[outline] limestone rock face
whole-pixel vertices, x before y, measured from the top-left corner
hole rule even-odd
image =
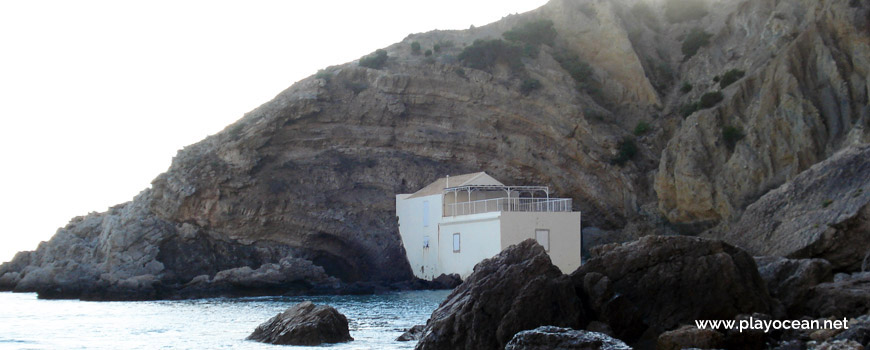
[[[732,319],[739,314],[756,312],[769,313],[775,303],[769,296],[764,282],[759,275],[755,263],[749,254],[724,242],[684,236],[648,236],[636,241],[612,247],[598,256],[590,260],[571,275],[577,285],[594,309],[599,305],[605,305],[617,296],[624,298],[617,320],[630,319],[634,313],[643,323],[632,322],[624,325],[617,322],[609,323],[618,338],[631,342],[648,329],[657,334],[684,324],[694,324],[694,320],[711,319]],[[590,282],[588,276],[597,276],[595,280],[602,281],[605,277],[608,282]],[[606,317],[607,313],[599,311],[595,317]]]
[[[354,340],[349,333],[347,318],[330,306],[313,304],[309,300],[293,306],[260,325],[247,339],[271,344],[284,345],[319,345],[325,343],[340,343]]]
[[[587,323],[581,303],[575,292],[570,280],[553,265],[544,249],[533,240],[528,240],[509,247],[496,256],[483,261],[476,265],[472,274],[446,298],[434,312],[427,323],[416,349],[502,349],[517,332],[545,325],[556,325],[566,327],[579,327]]]
[[[770,192],[748,207],[740,220],[731,225],[711,230],[704,235],[721,239],[745,249],[753,255],[771,255],[798,258],[822,258],[830,262],[834,270],[856,271],[870,263],[866,259],[870,244],[870,144],[847,149],[805,171],[788,183]]]
[[[715,1],[711,11],[730,9],[731,13],[721,21],[701,20],[702,29],[713,35],[711,49],[700,52],[683,64],[683,78],[695,87],[680,103],[691,102],[703,93],[720,89],[712,78],[734,68],[745,71],[746,77],[721,90],[725,99],[713,108],[699,111],[688,117],[670,139],[662,154],[655,180],[655,187],[660,210],[672,222],[714,222],[738,217],[745,207],[767,191],[795,177],[802,171],[848,145],[870,142],[870,112],[867,86],[870,81],[867,9],[867,3],[852,1],[822,0],[781,1],[763,0],[737,2]],[[728,126],[740,128],[745,136],[730,147],[723,133]]]
[[[550,326],[542,326],[534,329],[518,332],[505,347],[505,350],[630,350],[631,348],[623,342],[601,333]]]

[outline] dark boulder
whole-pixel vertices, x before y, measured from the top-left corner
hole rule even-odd
[[[442,274],[437,277],[433,280],[440,288],[438,289],[452,289],[458,286],[463,282],[459,275],[454,273],[455,274]]]
[[[433,313],[424,330],[423,336],[415,349],[503,349],[517,332],[545,325],[552,325],[579,328],[588,323],[581,303],[568,276],[563,275],[557,267],[552,264],[548,255],[540,245],[533,240],[528,240],[509,247],[496,256],[478,263],[469,277],[451,293]]]
[[[692,325],[686,325],[671,331],[665,332],[659,335],[657,343],[656,350],[681,350],[686,348],[715,349],[721,348],[724,343],[724,338],[723,334],[717,331],[708,329],[700,329]]]
[[[260,325],[247,339],[265,343],[284,345],[318,345],[324,343],[340,343],[354,340],[349,333],[347,318],[332,307],[324,305],[315,305],[308,300],[291,307]]]
[[[527,330],[519,332],[515,335],[506,346],[504,350],[629,350],[632,348],[621,341],[601,333],[550,326],[542,326],[531,330]]]
[[[770,294],[781,302],[790,318],[798,318],[807,314],[806,305],[812,288],[821,283],[833,281],[832,265],[823,259],[789,259],[781,257],[755,257],[760,275],[765,282]]]
[[[408,341],[419,340],[426,325],[414,325],[397,338],[396,341]]]
[[[683,324],[691,324],[700,319],[733,319],[736,315],[756,312],[770,313],[775,304],[758,272],[753,258],[744,251],[721,241],[681,236],[648,236],[629,243],[607,247],[571,275],[582,296],[598,319],[611,318],[608,323],[617,337],[627,334],[635,335],[647,332],[654,336]],[[618,310],[618,316],[608,315],[608,306]],[[636,317],[641,321],[625,322]],[[631,342],[635,340],[628,338],[619,338]]]
[[[856,317],[864,314],[870,311],[870,273],[855,273],[836,280],[832,282],[822,283],[812,288],[806,307],[809,315],[816,317],[834,317],[838,318],[849,317]]]

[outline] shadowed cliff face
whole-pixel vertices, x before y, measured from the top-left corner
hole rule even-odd
[[[130,203],[73,221],[48,242],[0,267],[0,289],[36,290],[66,286],[71,292],[121,284],[132,289],[171,285],[182,286],[198,276],[207,281],[221,271],[279,263],[284,258],[304,259],[345,281],[397,281],[412,277],[396,227],[394,194],[414,192],[442,175],[484,170],[508,184],[545,184],[560,196],[573,197],[576,209],[584,211],[584,225],[635,236],[668,231],[670,222],[696,231],[737,217],[762,194],[849,145],[869,142],[870,27],[867,4],[855,1],[700,1],[705,12],[693,17],[672,19],[668,9],[694,0],[652,1],[552,1],[541,8],[478,28],[415,34],[385,49],[389,58],[379,69],[361,67],[357,62],[334,66],[297,83],[215,135],[180,151],[167,171]],[[484,69],[473,69],[458,56],[476,40],[501,38],[504,32],[537,20],[550,20],[556,33],[551,43],[541,45],[537,55],[523,55],[518,67],[500,62]],[[687,58],[680,48],[694,30],[709,33],[709,43]],[[721,88],[722,101],[683,116],[684,107]],[[581,82],[572,77],[565,63],[566,54],[589,66]],[[725,87],[718,82],[732,68],[746,74]],[[435,52],[430,56],[413,54],[409,44],[415,41]],[[301,274],[317,281],[327,281],[314,270]],[[636,144],[636,155],[626,155],[625,144]],[[726,140],[724,129],[738,130]],[[70,246],[81,254],[66,254]]]

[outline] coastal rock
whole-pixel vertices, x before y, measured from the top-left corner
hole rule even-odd
[[[732,319],[739,314],[756,312],[769,313],[776,303],[768,294],[765,284],[759,275],[753,258],[748,253],[723,242],[693,237],[675,236],[648,236],[632,242],[611,247],[579,268],[571,276],[593,310],[598,310],[595,317],[608,317],[602,306],[611,295],[626,299],[621,309],[634,311],[643,323],[633,322],[622,325],[616,322],[608,322],[618,338],[622,334],[636,335],[646,332],[656,335],[683,324],[691,324],[698,319]],[[619,316],[632,314],[624,310]],[[631,342],[632,338],[619,338]]]
[[[462,283],[462,281],[459,275],[454,273],[455,274],[441,274],[432,281],[436,283],[442,288],[438,289],[452,289],[456,287]]]
[[[721,348],[724,343],[724,335],[714,330],[704,329],[700,329],[695,326],[686,325],[671,331],[664,332],[658,336],[656,350],[680,350],[688,348],[709,349],[716,349]]]
[[[518,332],[505,347],[505,350],[629,350],[632,348],[621,341],[601,333],[550,326],[542,326],[534,329]]]
[[[870,315],[865,314],[853,319],[849,320],[848,329],[844,330],[833,338],[835,340],[848,340],[855,341],[863,345],[870,345]]]
[[[747,208],[740,220],[732,225],[707,232],[705,236],[718,238],[740,247],[755,255],[769,255],[796,258],[821,258],[827,260],[835,271],[856,271],[870,266],[870,261],[867,257],[870,250],[870,144],[858,147],[851,147],[806,170],[789,182],[768,193]]]
[[[395,341],[415,341],[420,339],[422,335],[425,325],[415,325],[407,330],[401,335]]]
[[[293,306],[260,325],[247,339],[265,343],[281,345],[317,345],[325,343],[340,343],[354,340],[349,333],[347,318],[330,306],[313,304],[309,300]]]
[[[548,255],[538,243],[531,239],[509,247],[493,258],[486,259],[476,265],[472,274],[446,298],[434,312],[427,323],[416,349],[420,350],[435,349],[456,349],[461,348],[490,349],[503,348],[517,332],[545,325],[556,325],[566,327],[582,327],[588,322],[581,303],[574,290],[571,280],[552,264]]]
[[[856,317],[867,313],[870,309],[870,273],[855,273],[848,277],[838,281],[822,283],[812,288],[806,305],[807,311],[810,316],[821,317],[833,317],[837,318],[850,317]]]
[[[705,223],[710,225],[739,218],[744,208],[769,190],[785,183],[816,163],[851,145],[870,142],[868,95],[866,91],[870,70],[863,68],[870,56],[870,47],[866,44],[868,3],[859,1],[716,1],[710,2],[710,15],[698,21],[696,28],[712,35],[712,46],[687,59],[680,68],[684,80],[695,88],[678,98],[674,111],[698,101],[703,94],[720,92],[723,100],[710,108],[701,109],[687,116],[667,142],[660,159],[654,185],[661,213],[672,223]],[[716,78],[733,69],[745,72],[745,76],[724,88]],[[734,233],[753,238],[758,230],[750,224]],[[814,201],[794,201],[804,206],[817,205],[828,198],[808,198]],[[758,255],[782,255],[771,252],[758,252],[746,246],[750,253]],[[798,229],[801,224],[779,219],[785,227],[790,222]],[[781,206],[757,205],[771,211]],[[775,245],[777,238],[771,238],[768,243]],[[727,14],[724,18],[712,14]]]
[[[770,295],[782,303],[790,317],[799,317],[807,314],[806,304],[811,293],[811,289],[820,283],[833,281],[832,265],[823,259],[790,259],[779,257],[755,257],[756,263],[761,277],[765,282]]]

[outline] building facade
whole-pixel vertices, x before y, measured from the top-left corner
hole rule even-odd
[[[581,212],[572,212],[572,200],[568,198],[550,198],[549,188],[542,186],[507,186],[483,172],[441,178],[413,194],[400,194],[396,196],[396,208],[400,232],[410,265],[417,277],[431,280],[443,273],[457,273],[464,279],[472,272],[474,265],[484,259],[494,256],[509,246],[531,238],[536,239],[547,251],[553,262],[564,273],[570,273],[580,266],[581,256]]]

